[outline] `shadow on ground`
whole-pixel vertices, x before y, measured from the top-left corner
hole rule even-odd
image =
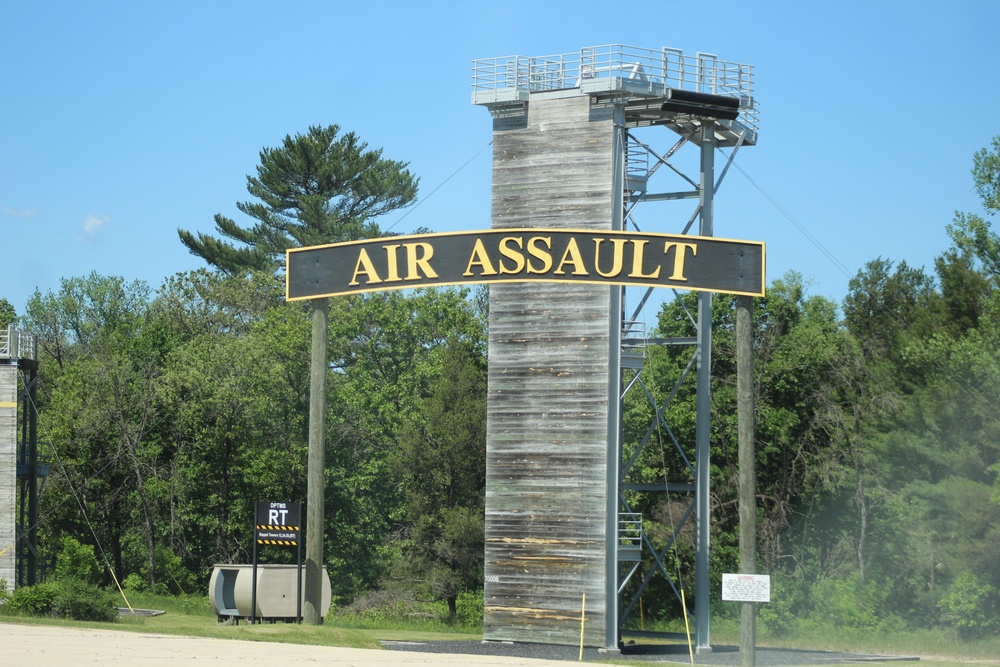
[[[401,642],[383,641],[383,647],[390,650],[413,651],[433,653],[486,655],[509,657],[575,661],[579,660],[579,649],[575,647],[540,644],[496,642],[461,641]],[[815,665],[871,662],[884,662],[920,659],[912,656],[893,656],[795,649],[756,648],[755,663],[758,667],[780,667],[798,665]],[[592,662],[612,659],[688,664],[692,664],[692,657],[686,644],[625,644],[620,656],[610,655],[606,652],[591,648],[584,649],[584,660]],[[740,664],[740,653],[737,646],[713,646],[711,652],[696,653],[693,657],[693,663],[697,665],[717,665],[724,666]]]

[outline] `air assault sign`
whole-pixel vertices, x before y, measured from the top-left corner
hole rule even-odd
[[[475,283],[554,281],[678,288],[755,296],[764,295],[764,243],[684,235],[532,228],[401,236],[292,249],[286,252],[286,299],[296,300],[382,290]]]

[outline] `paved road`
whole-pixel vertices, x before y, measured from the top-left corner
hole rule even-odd
[[[143,667],[175,667],[185,665],[239,667],[288,667],[315,664],[355,667],[467,666],[472,667],[566,667],[567,662],[486,655],[453,655],[434,653],[323,647],[277,643],[182,637],[112,630],[84,629],[2,623],[0,627],[0,664],[4,667],[73,667],[91,665],[125,665]]]
[[[200,667],[289,667],[312,664],[335,665],[346,667],[563,667],[577,663],[578,649],[560,646],[471,642],[388,642],[390,650],[373,650],[163,635],[153,633],[0,623],[0,667],[72,667],[92,665],[136,665],[140,667],[176,667],[195,663]],[[757,649],[756,664],[760,667],[783,667],[797,665],[824,665],[865,662],[870,663],[914,658],[786,649]],[[627,646],[620,660],[638,660],[688,665],[690,659],[686,646]],[[709,653],[693,656],[697,666],[734,667],[741,663],[737,648],[719,646]],[[588,664],[610,657],[588,648],[584,656]]]

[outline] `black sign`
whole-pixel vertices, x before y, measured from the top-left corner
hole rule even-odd
[[[600,231],[536,229],[499,229],[490,231],[445,233],[392,237],[291,249],[286,254],[286,300],[295,300],[385,290],[473,283],[555,281],[676,288],[756,296],[764,295],[764,243],[682,235]]]
[[[293,502],[256,502],[255,539],[258,544],[288,546],[297,546],[301,540],[301,503]]]

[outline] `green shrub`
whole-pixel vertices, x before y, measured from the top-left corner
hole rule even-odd
[[[758,618],[764,628],[774,637],[784,637],[794,634],[799,625],[799,611],[802,606],[800,600],[800,595],[793,583],[778,576],[771,576],[771,602],[757,605]]]
[[[155,551],[158,584],[164,594],[174,594],[189,595],[195,592],[198,588],[194,575],[184,567],[182,559],[168,548],[158,546]]]
[[[1000,630],[1000,592],[987,583],[982,581],[974,573],[964,572],[957,578],[948,595],[943,598],[940,603],[944,620],[955,628],[963,638],[986,636]]]
[[[873,611],[874,601],[861,584],[857,573],[853,573],[845,577],[820,579],[813,584],[811,591],[811,605],[812,609],[811,620],[821,626],[829,625],[835,627],[858,629],[869,629],[877,622],[878,616]]]
[[[122,583],[123,589],[128,593],[134,593],[146,591],[148,587],[144,578],[136,573],[131,573],[125,577]]]
[[[10,597],[10,592],[8,588],[7,580],[0,579],[0,606],[4,605],[8,601]]]
[[[57,591],[52,603],[52,615],[59,617],[83,621],[112,622],[118,619],[117,599],[113,594],[92,584],[77,580],[58,581]]]
[[[127,547],[127,557],[124,564],[124,570],[130,573],[122,582],[122,587],[134,591],[145,591],[161,595],[187,595],[195,593],[199,588],[197,579],[183,564],[182,559],[167,547],[158,545],[155,549],[155,584],[150,585],[150,566],[146,544],[133,541]],[[130,581],[130,586],[125,582]]]
[[[36,616],[51,615],[53,603],[57,593],[57,586],[54,582],[37,584],[33,586],[16,588],[11,595],[8,603],[4,605],[4,611],[15,614],[32,615]]]
[[[50,616],[85,621],[112,622],[117,620],[118,615],[115,596],[107,591],[87,582],[70,579],[64,581],[40,583],[33,586],[16,588],[7,603],[0,607],[0,613],[17,615]]]
[[[484,601],[484,591],[482,589],[472,592],[463,592],[458,594],[456,602],[456,611],[455,622],[462,626],[470,628],[480,628],[483,623]]]
[[[56,579],[61,581],[70,579],[88,582],[96,584],[100,579],[102,570],[96,557],[93,546],[83,544],[70,535],[62,538],[62,548],[57,557],[56,568]]]

